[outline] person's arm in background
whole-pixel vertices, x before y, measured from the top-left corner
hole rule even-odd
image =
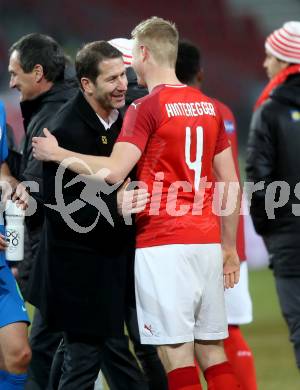
[[[16,178],[18,180],[20,180],[20,173],[22,157],[22,152],[20,152],[24,149],[22,147],[25,141],[24,135],[23,140],[21,140],[20,145],[17,145],[16,142],[13,129],[9,124],[10,123],[6,123],[6,129],[8,152],[8,156],[5,161],[9,168],[12,176]]]
[[[225,288],[234,287],[234,284],[238,283],[239,279],[239,273],[240,263],[236,248],[236,237],[240,208],[240,190],[239,181],[235,169],[231,148],[229,147],[215,155],[213,165],[215,175],[217,184],[219,182],[224,183],[224,192],[223,194],[221,210],[226,208],[229,202],[233,202],[233,211],[230,215],[221,217],[222,232],[221,233],[221,245],[222,245],[224,264],[223,262],[224,282]],[[230,185],[234,184],[238,190],[237,195],[231,198],[229,197],[230,191]]]
[[[2,102],[0,102],[0,130],[1,128],[0,137],[0,171],[1,191],[1,213],[3,214],[4,210],[3,206],[7,196],[10,197],[13,190],[15,191],[15,199],[20,196],[18,202],[24,209],[27,204],[26,201],[27,198],[24,198],[24,195],[21,191],[21,187],[17,193],[16,190],[16,180],[11,174],[8,166],[5,161],[8,156],[7,136],[6,121],[6,115],[4,106]],[[8,246],[6,238],[3,234],[0,234],[0,250],[5,250]]]
[[[2,200],[7,200],[5,199],[10,198],[25,210],[27,208],[28,204],[29,195],[25,186],[21,183],[11,174],[10,169],[7,163],[3,162],[1,165],[0,178],[2,182],[6,183],[8,184],[3,186],[7,187],[2,189]]]
[[[5,201],[6,199],[11,197],[18,205],[24,209],[28,207],[28,200],[29,196],[25,186],[21,184],[17,178],[12,175],[11,170],[8,163],[10,160],[10,152],[16,153],[15,148],[15,144],[13,132],[12,128],[6,123],[6,115],[4,105],[0,102],[1,122],[0,124],[1,128],[1,160],[0,175],[0,179],[2,183],[1,187],[2,191],[2,201]]]

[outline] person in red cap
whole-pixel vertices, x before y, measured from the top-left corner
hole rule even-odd
[[[300,196],[299,192],[300,172],[300,72],[300,21],[290,21],[267,37],[265,44],[266,57],[263,65],[270,80],[255,104],[249,135],[246,167],[248,179],[256,184],[257,191],[253,193],[250,210],[256,231],[263,237],[270,256],[270,266],[274,273],[277,291],[282,313],[289,327],[290,337],[293,344],[298,368],[300,368],[300,242],[299,238],[300,224]]]

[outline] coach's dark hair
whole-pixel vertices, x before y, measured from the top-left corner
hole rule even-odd
[[[199,48],[190,42],[186,41],[179,41],[178,50],[177,60],[176,65],[176,74],[179,80],[186,84],[192,84],[195,78],[202,67],[202,61],[201,54]]]
[[[122,53],[114,47],[105,41],[97,41],[86,44],[79,51],[76,56],[75,63],[76,73],[78,80],[81,86],[81,78],[85,77],[90,79],[94,84],[100,72],[99,67],[99,63],[107,59],[122,58]]]
[[[46,80],[53,82],[61,80],[64,78],[65,62],[65,56],[62,48],[52,37],[37,33],[33,33],[24,36],[12,45],[9,50],[10,55],[14,51],[18,51],[20,64],[24,72],[27,73],[31,72],[37,64],[41,65],[43,68],[43,72]]]

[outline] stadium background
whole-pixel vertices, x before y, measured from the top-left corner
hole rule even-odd
[[[18,92],[9,90],[7,69],[8,61],[8,49],[13,42],[23,35],[32,32],[42,32],[52,36],[63,45],[67,54],[73,57],[77,49],[84,43],[95,40],[119,37],[128,37],[131,30],[139,21],[153,15],[160,16],[174,21],[179,29],[181,38],[189,39],[200,46],[204,57],[205,80],[204,89],[206,93],[223,101],[233,109],[238,122],[241,171],[243,177],[243,165],[248,129],[254,101],[267,81],[262,65],[264,57],[264,40],[266,35],[286,21],[300,19],[300,0],[204,0],[174,1],[109,0],[87,0],[79,2],[68,0],[0,0],[0,99],[4,101],[8,115],[8,121],[13,127],[17,142],[21,139],[23,132],[22,122],[18,102]],[[299,375],[295,366],[291,346],[288,341],[287,329],[280,315],[271,272],[266,269],[266,256],[263,251],[251,255],[250,264],[254,269],[250,273],[250,285],[254,306],[254,323],[243,328],[255,355],[259,389],[264,390],[296,390],[299,385]]]

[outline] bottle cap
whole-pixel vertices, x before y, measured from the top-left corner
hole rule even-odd
[[[20,208],[16,203],[11,200],[7,200],[6,205],[5,214],[8,216],[15,216],[24,217],[25,215],[25,211]]]

